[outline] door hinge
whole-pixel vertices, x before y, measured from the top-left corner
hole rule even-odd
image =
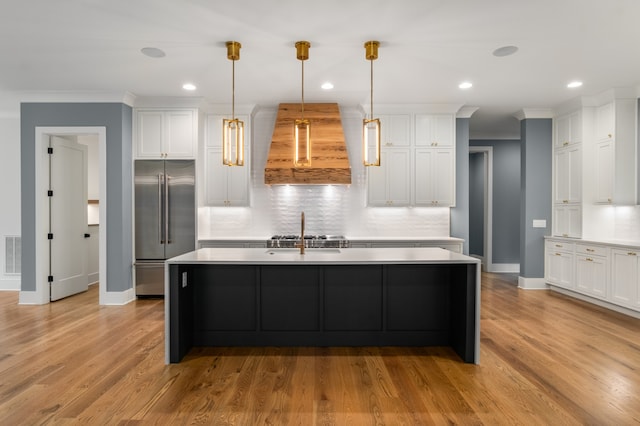
[[[52,240],[53,238],[53,233],[48,233],[48,240]]]
[[[53,192],[52,190],[48,190],[47,193],[48,196],[51,197],[53,196]]]
[[[53,154],[53,149],[52,147],[48,147],[47,149],[47,153],[49,154]]]
[[[48,277],[48,282],[51,282],[49,283],[53,282],[53,276],[51,275],[49,276]]]

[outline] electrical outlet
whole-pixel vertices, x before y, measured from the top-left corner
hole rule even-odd
[[[187,285],[187,272],[185,271],[186,272],[182,272],[182,288],[185,288]]]

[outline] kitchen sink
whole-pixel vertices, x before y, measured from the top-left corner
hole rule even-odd
[[[265,252],[270,255],[279,254],[290,254],[300,252],[300,248],[272,248],[274,249],[269,249]],[[312,253],[321,253],[334,254],[342,252],[337,248],[305,248],[305,254]]]

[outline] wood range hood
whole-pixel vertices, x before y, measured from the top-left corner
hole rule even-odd
[[[295,167],[293,163],[294,149],[294,120],[301,118],[301,103],[283,103],[279,106],[270,148],[265,169],[265,184],[305,184],[309,185],[318,184],[351,184],[351,170],[340,115],[338,103],[318,103],[304,104],[304,118],[310,120],[311,158],[311,165],[304,167]]]

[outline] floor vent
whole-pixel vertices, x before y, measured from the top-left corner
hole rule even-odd
[[[5,273],[8,275],[17,275],[21,274],[21,236],[5,236]]]

